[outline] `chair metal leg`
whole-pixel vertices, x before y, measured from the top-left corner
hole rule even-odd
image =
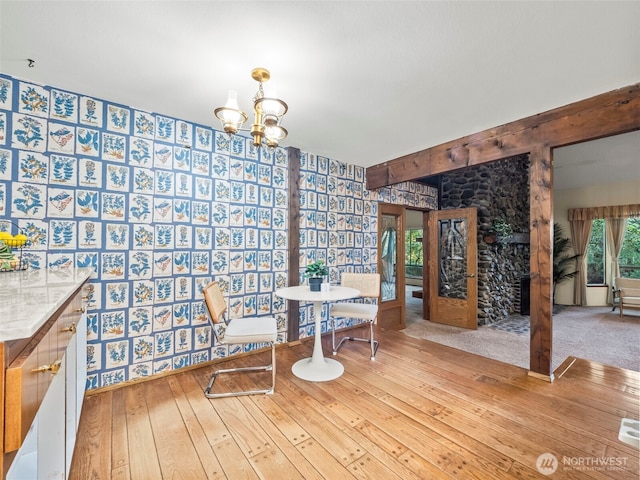
[[[370,359],[375,361],[375,356],[378,348],[379,342],[374,339],[373,322],[369,322],[370,326],[370,339],[351,337],[346,336],[341,338],[339,342],[336,347],[335,338],[335,330],[333,327],[333,318],[332,321],[332,337],[333,355],[336,355],[339,349],[345,341],[357,341],[369,343],[371,346],[371,355]]]
[[[339,347],[340,346],[336,347],[335,332],[335,319],[332,317],[330,317],[331,328],[332,340],[332,354],[335,355],[337,354],[337,351]]]
[[[271,343],[271,364],[262,366],[232,368],[216,370],[212,375],[205,391],[205,396],[208,398],[218,398],[238,396],[260,394],[274,394],[276,370],[275,343]],[[249,371],[272,371],[271,386],[266,389],[241,391],[218,393],[211,393],[213,386],[218,375],[229,373],[244,372],[248,372]]]
[[[370,359],[375,361],[375,355],[377,351],[378,346],[378,342],[374,340],[374,326],[373,322],[370,322],[370,335],[371,343],[370,341],[371,347],[371,355]]]

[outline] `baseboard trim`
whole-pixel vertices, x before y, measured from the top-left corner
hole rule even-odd
[[[575,357],[568,357],[555,371],[554,373],[559,372],[556,376],[558,379],[562,377],[574,364],[577,360]]]
[[[553,374],[547,375],[535,372],[529,370],[527,374],[531,377],[551,383],[554,381],[554,376]]]

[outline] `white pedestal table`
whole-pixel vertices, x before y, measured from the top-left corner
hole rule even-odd
[[[311,291],[307,285],[302,285],[283,288],[276,291],[276,295],[284,299],[306,302],[312,302],[314,307],[314,318],[315,326],[314,345],[312,357],[297,361],[292,367],[293,374],[302,379],[310,381],[328,381],[340,377],[344,370],[343,365],[336,360],[324,357],[321,342],[321,315],[323,302],[333,302],[358,297],[361,292],[355,288],[336,286],[331,286],[329,291],[323,291],[319,292]]]

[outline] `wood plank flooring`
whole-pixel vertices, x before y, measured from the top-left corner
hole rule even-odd
[[[202,392],[214,367],[270,361],[266,352],[89,396],[85,400],[70,478],[74,480],[99,479],[157,480],[162,479],[341,479],[522,479],[545,478],[638,480],[639,474],[639,450],[617,439],[621,418],[638,419],[640,407],[640,373],[569,357],[556,373],[559,377],[551,384],[528,376],[526,370],[392,331],[377,331],[380,344],[376,361],[369,361],[368,344],[352,341],[342,347],[337,357],[345,366],[345,373],[335,381],[315,383],[299,379],[291,374],[292,363],[311,354],[312,342],[278,348],[276,394],[207,400]],[[222,376],[216,383],[216,389],[265,385],[265,374]],[[536,468],[540,455],[547,454],[543,470],[547,475],[555,465],[556,473],[547,477]]]

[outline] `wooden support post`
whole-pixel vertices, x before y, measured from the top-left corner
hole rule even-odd
[[[288,175],[289,204],[288,229],[288,243],[289,247],[288,270],[288,286],[294,286],[299,284],[300,226],[300,165],[301,153],[298,148],[288,147],[288,160],[289,164]],[[289,305],[287,320],[287,341],[292,342],[299,339],[299,324],[300,318],[299,305],[299,301],[289,301]]]
[[[530,184],[530,274],[531,278],[530,293],[530,374],[553,382],[552,363],[552,267],[551,260],[552,256],[553,220],[553,188],[551,160],[551,149],[547,147],[534,149],[530,154],[529,180]]]

